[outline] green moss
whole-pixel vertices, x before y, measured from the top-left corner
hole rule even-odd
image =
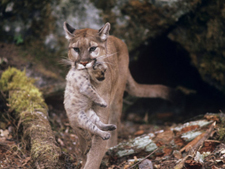
[[[47,159],[51,161],[56,161],[58,159],[58,155],[56,154],[55,153],[54,149],[52,149],[52,145],[46,144],[46,142],[41,142],[41,140],[36,140],[33,144],[31,151],[31,154],[34,159],[40,158],[40,154],[43,161],[45,158],[45,160]]]
[[[21,71],[15,68],[8,68],[5,72],[4,71],[0,80],[0,87],[3,92],[8,93],[9,98],[8,99],[8,104],[10,109],[16,111],[17,114],[22,124],[24,129],[23,134],[24,132],[23,140],[28,140],[26,139],[28,136],[31,146],[31,155],[33,160],[37,163],[44,168],[53,168],[57,165],[60,152],[60,148],[56,144],[54,135],[51,129],[51,127],[47,118],[47,106],[45,103],[41,92],[33,85],[34,79],[27,77],[25,71]]]
[[[11,92],[10,97],[8,100],[10,108],[16,111],[17,112],[33,112],[38,110],[46,113],[47,106],[46,105],[43,98],[42,97],[42,93],[33,85],[34,79],[26,77],[25,71],[22,71],[22,72],[15,68],[8,68],[5,72],[4,71],[0,80],[0,86],[3,92],[7,92],[5,91]],[[23,117],[23,113],[21,114]]]

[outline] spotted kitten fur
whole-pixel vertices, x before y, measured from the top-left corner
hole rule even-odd
[[[87,147],[85,153],[86,155],[91,147],[91,134],[98,135],[104,140],[110,139],[110,133],[105,131],[116,129],[116,126],[112,124],[105,124],[101,122],[99,118],[96,114],[91,108],[93,103],[97,104],[102,107],[106,107],[107,105],[103,98],[101,98],[94,88],[90,82],[90,74],[94,76],[93,71],[94,71],[96,75],[102,76],[102,69],[106,69],[100,62],[93,67],[87,68],[79,68],[79,65],[73,65],[73,64],[66,77],[66,81],[67,81],[65,90],[64,99],[64,106],[72,128],[77,132],[83,136],[87,143]],[[95,68],[95,70],[92,69]]]

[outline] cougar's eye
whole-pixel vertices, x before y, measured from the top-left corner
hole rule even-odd
[[[95,51],[97,47],[92,47],[88,50],[91,52]]]
[[[79,52],[79,48],[74,47],[74,49],[73,47],[74,51],[78,53]]]

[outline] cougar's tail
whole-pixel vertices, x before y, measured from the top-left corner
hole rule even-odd
[[[160,98],[168,100],[172,102],[176,102],[180,94],[173,89],[169,87],[162,85],[153,85],[139,84],[135,81],[131,75],[130,71],[129,71],[127,79],[126,88],[127,93],[133,96],[139,97],[156,98]]]

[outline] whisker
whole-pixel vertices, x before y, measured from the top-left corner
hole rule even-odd
[[[62,59],[61,58],[60,63],[66,65],[71,65],[72,63],[72,61],[68,59]]]
[[[70,58],[69,60],[69,58],[65,56],[61,56],[61,59],[57,61],[58,66],[59,65],[65,66],[68,67],[66,66],[71,66],[73,62],[73,60],[72,62]]]
[[[110,54],[106,56],[106,55],[99,56],[98,58],[103,58],[101,57],[106,58],[112,56],[117,53],[119,52],[115,52],[115,53]]]
[[[103,62],[109,64],[113,66],[115,66],[115,64],[108,62]]]

